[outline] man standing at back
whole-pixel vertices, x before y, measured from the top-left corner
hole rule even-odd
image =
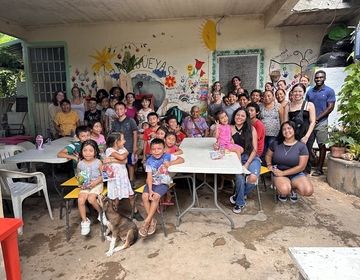
[[[316,139],[320,152],[317,169],[311,174],[314,176],[318,176],[323,175],[323,166],[326,154],[326,143],[328,139],[328,118],[329,114],[333,111],[335,104],[336,99],[334,90],[324,84],[326,77],[326,71],[320,70],[315,73],[314,82],[315,80],[315,86],[309,89],[307,93],[306,100],[311,102],[315,105],[316,115],[316,125],[312,134],[309,139],[311,147]]]

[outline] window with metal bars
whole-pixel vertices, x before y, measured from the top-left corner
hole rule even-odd
[[[66,71],[65,58],[64,47],[32,47],[29,49],[30,57],[30,66],[32,78],[33,90],[35,102],[43,102],[50,103],[54,92],[59,90],[66,91]]]

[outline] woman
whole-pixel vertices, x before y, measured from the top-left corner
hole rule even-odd
[[[110,98],[113,97],[117,98],[121,103],[124,99],[125,95],[124,91],[119,87],[117,85],[116,87],[112,87],[109,92],[110,94]]]
[[[236,187],[235,194],[230,197],[230,202],[234,205],[233,212],[237,214],[241,213],[246,204],[245,200],[248,193],[254,189],[256,185],[257,179],[260,173],[261,163],[256,154],[258,144],[257,141],[257,134],[256,130],[251,123],[249,113],[245,109],[239,108],[233,113],[232,124],[232,138],[235,144],[239,145],[245,150],[241,156],[241,161],[244,169],[248,170],[251,174],[246,176],[246,181],[244,174],[237,174],[235,183]]]
[[[287,106],[288,102],[286,99],[286,92],[282,89],[277,89],[275,93],[275,96],[277,101],[280,106],[280,108],[279,108],[282,119],[283,120],[284,120],[285,108]]]
[[[273,183],[279,194],[278,199],[283,202],[287,201],[287,196],[290,195],[290,201],[295,202],[297,201],[297,194],[304,196],[311,196],[313,193],[313,187],[310,181],[303,172],[309,158],[309,154],[305,144],[297,140],[295,133],[295,123],[291,121],[286,121],[281,126],[277,141],[274,141],[266,153],[266,162],[267,166],[273,173]]]
[[[210,95],[210,98],[208,98],[208,124],[211,125],[215,122],[215,117],[216,113],[222,109],[222,98],[224,95],[221,91],[221,85],[219,82],[215,82],[213,86],[212,87],[212,91]]]
[[[264,151],[263,155],[264,157],[267,150],[270,145],[276,138],[278,134],[280,129],[280,125],[282,121],[282,118],[280,110],[280,105],[275,102],[274,95],[271,90],[265,90],[263,97],[263,102],[260,106],[261,115],[262,117],[262,121],[265,126],[265,140]]]
[[[50,121],[50,130],[52,135],[51,136],[52,138],[56,138],[57,134],[57,132],[54,125],[54,121],[56,113],[61,112],[60,102],[65,99],[66,96],[64,92],[60,91],[56,91],[53,96],[52,101],[48,108]]]
[[[272,82],[267,82],[265,85],[265,91],[272,91],[273,92],[274,91],[274,87]]]
[[[209,134],[209,128],[205,120],[205,119],[200,116],[200,108],[196,105],[191,108],[190,114],[191,112],[191,115],[186,117],[183,121],[182,123],[182,127],[188,138],[189,137],[207,137]]]
[[[286,121],[290,120],[294,122],[296,127],[295,132],[297,138],[302,142],[307,145],[308,151],[310,155],[312,147],[308,140],[315,126],[316,122],[316,116],[315,107],[312,102],[308,102],[304,100],[306,89],[304,85],[299,83],[294,86],[291,91],[293,97],[291,102],[285,108],[284,120]],[[309,160],[305,172],[309,174],[311,171],[311,165]],[[302,110],[302,116],[300,115]]]
[[[86,105],[84,100],[81,95],[79,87],[75,86],[73,86],[73,88],[71,90],[72,98],[71,102],[71,106],[72,110],[78,113],[80,120],[80,124],[83,124],[84,122],[84,116],[86,109]]]
[[[241,86],[241,81],[240,77],[236,76],[235,76],[231,79],[231,83],[233,87],[233,92],[237,95],[242,94],[240,93],[244,93],[244,89]]]
[[[55,128],[60,136],[64,137],[65,136],[74,136],[75,131],[77,126],[79,126],[80,119],[78,113],[72,110],[70,101],[66,99],[65,99],[60,102],[61,110],[60,112],[56,113],[54,121],[55,127]]]

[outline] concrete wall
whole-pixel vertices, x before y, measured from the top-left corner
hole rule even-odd
[[[117,23],[55,27],[33,31],[28,34],[29,42],[50,41],[66,41],[68,48],[71,83],[76,83],[88,93],[94,94],[95,90],[93,81],[109,83],[117,84],[117,70],[113,63],[120,62],[126,50],[138,57],[144,56],[144,63],[140,68],[131,72],[130,76],[134,78],[137,74],[146,74],[153,78],[153,83],[157,82],[164,88],[165,96],[161,96],[162,101],[168,98],[169,103],[176,103],[187,110],[195,103],[200,101],[200,97],[206,93],[205,85],[212,83],[212,60],[211,51],[205,47],[201,35],[202,27],[205,21],[200,19],[192,20],[160,21],[133,23]],[[305,68],[316,59],[325,28],[324,26],[306,26],[282,28],[264,29],[263,17],[257,16],[236,17],[224,18],[217,26],[217,30],[222,35],[216,35],[217,43],[217,50],[230,50],[259,48],[264,50],[265,60],[265,74],[264,81],[268,81],[269,67],[283,68],[283,64],[287,67],[284,73],[286,79],[292,79],[300,64]],[[101,51],[104,47],[116,55],[111,60],[111,64],[116,71],[100,71],[98,77],[93,75],[92,65],[96,62],[92,55],[96,55],[96,51]],[[195,59],[204,62],[200,71],[195,71]],[[153,73],[155,69],[166,70],[159,75]],[[155,91],[156,85],[152,84],[150,88]],[[167,76],[174,79],[167,80]]]
[[[355,195],[360,197],[360,163],[355,161],[348,161],[338,158],[334,158],[330,156],[327,162],[328,168],[327,177],[327,181],[330,186],[342,192],[349,194]]]

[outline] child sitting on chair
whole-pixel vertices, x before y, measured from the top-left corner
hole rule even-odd
[[[165,152],[165,143],[163,139],[154,138],[150,144],[150,157],[146,161],[145,170],[147,174],[146,183],[142,197],[144,207],[147,213],[147,216],[139,230],[140,236],[145,237],[154,234],[156,230],[157,220],[153,217],[156,211],[161,197],[166,194],[172,181],[167,169],[171,165],[183,163],[184,159],[180,157],[166,153]]]

